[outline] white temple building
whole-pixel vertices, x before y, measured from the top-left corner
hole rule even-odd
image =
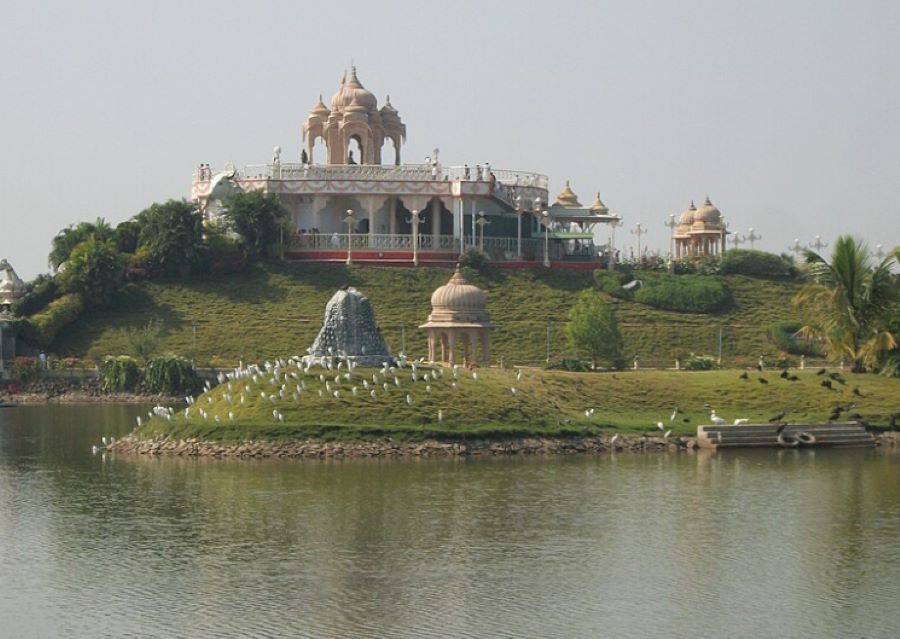
[[[445,166],[436,151],[421,164],[404,164],[400,158],[408,128],[388,97],[379,109],[377,97],[361,84],[354,66],[326,107],[320,96],[303,125],[301,162],[282,162],[280,146],[275,148],[271,163],[237,168],[230,164],[217,171],[203,164],[193,176],[191,195],[209,222],[215,221],[229,195],[236,191],[260,190],[275,194],[289,212],[294,233],[287,246],[287,258],[296,260],[452,264],[467,247],[479,249],[492,261],[516,265],[537,262],[555,266],[589,264],[600,259],[603,248],[594,244],[594,225],[619,221],[598,199],[593,207],[583,208],[567,184],[554,205],[550,206],[547,176],[533,172],[501,169],[485,164]]]

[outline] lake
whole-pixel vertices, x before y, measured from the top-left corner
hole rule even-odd
[[[900,631],[900,455],[871,450],[721,452],[717,454],[635,454],[507,459],[266,461],[116,457],[90,454],[102,435],[123,436],[147,407],[120,405],[28,406],[0,411],[0,637],[684,637],[897,637]]]

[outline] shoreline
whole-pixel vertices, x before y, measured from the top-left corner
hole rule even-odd
[[[115,394],[98,394],[87,391],[66,391],[59,394],[37,393],[0,394],[0,402],[9,402],[18,405],[65,404],[144,404],[161,403],[165,404],[184,403],[184,398],[157,395],[141,395],[129,393]]]
[[[657,452],[678,453],[694,453],[700,450],[694,437],[678,437],[668,438],[639,435],[623,435],[612,442],[610,436],[564,437],[526,437],[495,439],[476,439],[452,442],[429,440],[417,442],[377,441],[331,442],[316,440],[300,440],[284,442],[253,441],[239,442],[219,442],[194,439],[174,439],[170,438],[144,439],[127,436],[107,447],[106,451],[129,455],[191,457],[226,459],[334,459],[424,457],[483,457],[594,454],[628,452],[637,453]],[[876,448],[900,448],[900,432],[875,433]]]

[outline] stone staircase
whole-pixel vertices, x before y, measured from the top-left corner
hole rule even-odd
[[[809,447],[850,447],[875,446],[875,439],[862,425],[856,422],[844,423],[796,424],[787,425],[779,435],[778,424],[702,425],[697,428],[697,444],[702,448],[716,449],[723,448],[748,448],[761,447],[784,448]]]

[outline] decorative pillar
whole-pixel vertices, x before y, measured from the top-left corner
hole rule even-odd
[[[448,363],[453,366],[454,363],[454,356],[456,337],[456,332],[453,328],[448,331],[448,340],[449,354]]]
[[[432,227],[432,250],[437,250],[439,246],[440,226],[442,206],[441,200],[438,198],[434,198],[431,203]]]

